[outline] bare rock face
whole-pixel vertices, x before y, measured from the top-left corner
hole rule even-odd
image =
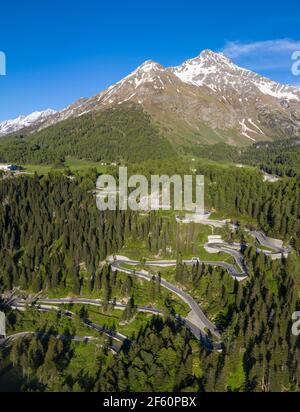
[[[44,128],[63,120],[84,115],[90,112],[109,109],[128,103],[142,106],[143,110],[149,113],[165,135],[176,144],[190,143],[213,143],[224,141],[230,144],[243,145],[259,141],[300,136],[300,89],[279,84],[248,70],[239,67],[224,55],[206,49],[199,56],[176,67],[166,68],[153,61],[146,61],[132,73],[96,96],[86,99],[81,99],[60,112],[52,114],[36,125],[36,129]]]
[[[232,114],[229,118],[224,110],[223,124],[218,126],[225,130],[227,125],[234,128],[243,136],[254,141],[270,138],[284,137],[285,133],[289,133],[287,137],[299,135],[300,104],[300,90],[289,86],[284,86],[235,65],[226,56],[206,50],[197,58],[189,60],[178,67],[171,69],[182,81],[200,87],[206,86],[211,90],[210,94],[219,98]]]

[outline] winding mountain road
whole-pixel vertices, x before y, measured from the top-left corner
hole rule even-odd
[[[188,305],[191,310],[187,318],[182,318],[177,315],[177,319],[183,322],[190,330],[198,340],[208,344],[218,350],[222,349],[221,333],[213,323],[209,320],[201,309],[198,303],[187,293],[177,286],[169,282],[165,278],[160,278],[160,282],[161,286],[178,296],[182,301]],[[223,267],[236,281],[241,281],[247,278],[248,274],[242,253],[240,251],[241,245],[215,241],[209,242],[204,246],[213,253],[223,252],[234,258],[236,265],[231,264],[224,261],[208,260],[202,261],[198,258],[181,261],[187,265],[194,265],[198,263],[213,266]],[[37,298],[26,300],[16,298],[11,300],[11,306],[16,309],[25,310],[28,304],[36,308],[40,311],[48,311],[55,310],[70,318],[77,316],[72,312],[66,310],[61,312],[60,308],[52,305],[58,305],[79,304],[86,305],[101,306],[101,300],[97,299],[75,298],[63,298],[59,299],[41,298]],[[151,282],[154,276],[145,270],[139,270],[128,268],[128,266],[138,266],[141,262],[122,256],[109,257],[108,261],[113,271],[118,271]],[[246,230],[256,239],[260,245],[271,250],[268,251],[258,248],[258,251],[264,253],[272,258],[277,259],[287,255],[290,251],[290,248],[284,247],[282,241],[270,238],[260,231],[254,231]],[[81,319],[84,325],[110,337],[115,340],[121,343],[130,342],[126,336],[100,325],[94,323],[87,319]],[[143,263],[146,267],[173,267],[177,265],[176,260],[162,260],[150,261],[150,260]],[[162,316],[163,312],[151,307],[141,306],[136,306],[137,311],[151,313],[155,315]],[[213,221],[206,219],[197,223],[199,223],[217,227],[221,227],[228,224],[229,220],[219,221]],[[125,310],[126,305],[118,302],[111,302],[116,309]],[[33,333],[29,332],[24,332],[7,338],[15,339]],[[118,348],[113,345],[109,348],[113,351],[118,352]],[[209,335],[212,335],[215,339],[213,345]],[[74,337],[74,340],[87,338]],[[231,225],[233,229],[236,226]]]
[[[216,327],[206,316],[198,304],[191,296],[175,285],[160,277],[161,286],[175,294],[184,302],[188,305],[191,311],[188,317],[185,321],[189,323],[190,327],[194,327],[194,334],[200,337],[207,336],[208,331],[221,343],[221,333]],[[234,258],[237,268],[233,265],[223,261],[202,261],[198,258],[194,258],[190,260],[182,260],[185,265],[194,265],[198,262],[206,265],[222,267],[237,281],[241,281],[247,278],[248,274],[247,268],[245,264],[243,255],[240,251],[242,245],[233,245],[223,242],[212,242],[205,245],[210,249],[228,254]],[[109,259],[112,269],[149,281],[152,281],[153,275],[144,270],[137,270],[128,268],[128,266],[136,266],[141,263],[123,256]],[[255,237],[262,246],[270,248],[271,252],[262,250],[262,252],[277,258],[289,253],[290,249],[283,246],[283,242],[279,240],[270,238],[259,231],[249,231],[251,235]],[[177,264],[176,260],[158,260],[156,261],[145,261],[144,265],[150,267],[171,267]],[[223,225],[228,224],[228,221],[219,221],[216,225]]]
[[[188,294],[173,284],[161,277],[160,282],[161,286],[175,294],[190,307],[191,313],[188,318],[189,322],[199,329],[199,333],[202,335],[207,335],[207,330],[219,340],[221,339],[221,335],[216,327],[206,316],[201,309],[196,301]],[[146,271],[142,270],[136,270],[123,267],[124,264],[135,266],[141,262],[124,259],[125,260],[115,260],[109,261],[113,270],[132,275],[147,281],[152,281],[153,275]],[[176,266],[176,261],[151,261],[145,262],[145,266]],[[193,261],[185,261],[183,262],[193,264]]]
[[[24,310],[28,305],[40,311],[48,311],[53,310],[60,311],[60,308],[50,305],[62,305],[75,304],[88,305],[100,307],[102,304],[101,300],[97,299],[77,298],[57,298],[55,299],[38,297],[26,299],[15,297],[12,301],[12,308]],[[207,340],[201,329],[193,324],[189,319],[176,315],[177,320],[183,323],[191,332],[197,340],[205,342]],[[104,331],[102,326],[93,324],[91,325],[86,323],[90,321],[84,321],[86,326],[92,326],[96,330],[122,342],[129,341],[129,338],[114,331],[110,331],[106,328]],[[138,312],[150,313],[159,316],[164,316],[163,312],[155,308],[143,306],[137,306],[136,308]],[[125,310],[126,305],[121,303],[111,302],[114,306],[114,309]],[[69,317],[74,313],[69,311],[65,311]],[[214,344],[219,348],[221,344]],[[206,343],[210,345],[210,341]]]
[[[6,337],[0,340],[0,346],[8,346],[12,344],[17,340],[19,339],[23,339],[32,336],[41,337],[41,338],[45,337],[49,337],[53,336],[57,339],[66,340],[70,340],[74,342],[81,343],[93,343],[98,341],[100,339],[90,336],[71,336],[51,334],[47,333],[31,332],[21,332]],[[112,345],[109,345],[108,348],[112,353],[117,354],[119,349]]]
[[[81,319],[81,322],[86,326],[96,331],[109,337],[122,344],[130,341],[128,337],[118,332],[101,325],[97,324],[93,322],[88,319]],[[77,316],[72,312],[68,310],[62,310],[58,307],[49,305],[37,304],[33,304],[31,307],[41,312],[50,312],[54,310],[67,317],[73,319]],[[14,309],[24,311],[26,310],[29,303],[25,301],[20,300],[19,301],[17,297],[11,306],[13,310]]]
[[[19,299],[18,302],[26,304],[32,304],[36,303],[40,304],[67,305],[77,304],[94,306],[101,307],[103,303],[100,299],[78,298],[58,298],[54,299],[48,298],[41,298],[37,297],[37,298],[23,300]],[[136,306],[136,310],[139,312],[150,313],[159,315],[163,313],[155,308],[144,306]],[[115,309],[124,310],[126,309],[126,305],[118,302],[111,301],[110,304],[112,304]]]

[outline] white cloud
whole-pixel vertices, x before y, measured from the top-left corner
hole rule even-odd
[[[278,54],[287,53],[292,53],[295,51],[300,50],[300,41],[296,40],[286,39],[279,39],[275,40],[262,41],[249,43],[242,43],[238,41],[227,42],[222,51],[226,55],[231,58],[235,58],[252,55],[257,55],[263,53],[274,53]]]

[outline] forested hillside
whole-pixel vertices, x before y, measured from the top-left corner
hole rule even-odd
[[[286,140],[279,140],[275,142],[256,143],[248,148],[242,153],[241,160],[242,162],[259,166],[267,172],[273,174],[280,176],[287,176],[292,177],[299,174],[300,170],[299,168],[300,162],[300,143],[299,139],[290,139]]]
[[[196,342],[187,330],[176,321],[171,312],[165,320],[155,318],[149,323],[141,327],[131,345],[115,356],[111,355],[105,347],[97,350],[97,357],[93,362],[93,367],[86,367],[83,371],[78,358],[85,348],[55,337],[58,333],[57,324],[62,322],[58,315],[52,327],[49,323],[42,328],[43,336],[17,340],[10,349],[2,351],[0,375],[0,383],[4,384],[3,379],[13,376],[15,388],[19,390],[57,391],[173,391],[178,390],[209,391],[299,391],[299,339],[291,334],[291,322],[290,315],[297,307],[299,287],[294,280],[300,276],[293,258],[282,264],[264,259],[253,250],[249,249],[244,254],[251,268],[250,280],[244,284],[232,283],[231,287],[224,277],[214,273],[213,282],[205,283],[205,278],[213,274],[202,270],[197,278],[193,277],[194,286],[201,288],[205,301],[212,301],[222,307],[217,320],[223,331],[225,348],[222,353],[208,350]],[[217,279],[228,287],[221,286],[221,293],[215,288]],[[65,330],[64,333],[71,337],[75,332]],[[187,286],[187,279],[181,279],[182,284]],[[11,324],[16,320],[8,314]],[[94,356],[87,348],[87,356]],[[189,274],[189,269],[184,268],[185,273]]]
[[[137,106],[124,104],[118,108],[107,110],[103,112],[87,113],[77,118],[64,121],[32,135],[19,135],[1,139],[0,144],[0,160],[19,164],[30,163],[42,163],[50,164],[63,162],[66,156],[95,161],[112,162],[128,161],[135,162],[150,159],[164,159],[176,156],[176,152],[168,141],[160,135],[159,131],[152,123],[150,117]]]
[[[251,171],[244,169],[233,168],[222,169],[211,166],[199,166],[198,171],[206,176],[208,186],[207,195],[207,205],[214,208],[223,215],[242,215],[252,217],[258,226],[270,235],[275,237],[284,238],[293,245],[298,252],[300,251],[300,184],[299,177],[285,179],[274,184],[263,183],[261,175],[258,171]]]
[[[22,323],[44,334],[16,341],[2,352],[0,382],[9,375],[18,390],[133,391],[147,390],[254,391],[299,390],[299,340],[291,334],[291,314],[299,308],[300,268],[298,255],[294,252],[286,260],[273,262],[251,247],[245,249],[244,254],[249,271],[249,279],[241,283],[234,282],[223,269],[215,269],[201,265],[189,268],[182,264],[181,257],[196,252],[197,231],[176,225],[174,217],[153,213],[142,215],[130,212],[98,212],[93,194],[96,172],[90,172],[85,176],[65,176],[61,173],[53,173],[46,176],[19,177],[0,180],[0,254],[0,282],[2,293],[17,288],[19,292],[64,297],[69,294],[73,296],[97,296],[103,301],[102,312],[97,315],[92,312],[93,318],[109,319],[112,308],[110,302],[124,299],[128,303],[122,319],[129,329],[136,316],[135,305],[140,304],[163,308],[164,317],[141,322],[130,334],[132,341],[115,356],[108,351],[109,339],[102,349],[98,348],[95,367],[82,373],[79,360],[94,347],[62,340],[55,336],[59,333],[71,337],[83,331],[82,327],[65,325],[58,314],[41,324],[39,318],[29,322],[26,312],[21,318],[2,302],[1,307],[7,314],[9,331],[14,334]],[[272,235],[284,238],[299,252],[299,183],[297,178],[285,179],[273,185],[263,183],[260,173],[248,169],[216,168],[208,164],[196,163],[197,171],[205,174],[207,181],[206,206],[215,209],[220,216],[233,216],[242,223],[251,222]],[[194,296],[223,333],[224,349],[221,354],[201,346],[187,330],[174,317],[176,312],[185,310],[163,293],[157,280],[143,289],[143,282],[111,270],[104,262],[106,256],[129,249],[133,257],[172,253],[177,254],[178,264],[174,272],[161,273]],[[166,162],[161,171],[184,171],[185,162],[175,164]],[[147,162],[139,170],[150,172],[155,165]],[[78,313],[79,318],[88,317],[83,307]]]
[[[277,140],[274,142],[259,142],[242,149],[222,143],[211,145],[198,145],[185,148],[186,153],[205,159],[216,161],[223,161],[246,165],[250,165],[255,166],[267,172],[281,177],[285,176],[292,177],[299,175],[300,153],[300,142],[298,138],[291,139]]]
[[[166,232],[159,220],[155,216],[141,219],[129,212],[108,212],[101,214],[97,209],[92,193],[97,174],[92,175],[88,178],[79,177],[73,180],[60,174],[55,174],[44,177],[22,177],[15,179],[8,179],[0,181],[0,193],[2,201],[0,208],[1,225],[0,229],[1,279],[6,288],[10,288],[14,285],[31,286],[36,292],[45,286],[52,284],[72,285],[76,291],[80,290],[80,279],[79,270],[82,263],[93,279],[95,270],[100,262],[108,255],[118,251],[122,246],[124,238],[129,231],[132,235],[147,240],[149,232],[153,234],[151,248],[158,251],[162,247],[166,248],[172,236],[170,229]],[[222,216],[248,216],[251,221],[271,236],[286,239],[299,253],[300,225],[300,192],[299,183],[296,178],[283,180],[273,185],[264,183],[258,173],[234,168],[220,169],[210,166],[198,165],[198,172],[204,174],[207,180],[206,207],[216,209]],[[71,270],[67,278],[67,269]],[[159,240],[162,232],[164,237]]]

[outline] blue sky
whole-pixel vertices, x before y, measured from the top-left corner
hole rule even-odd
[[[291,55],[294,50],[300,50],[300,9],[295,0],[265,1],[254,0],[247,2],[234,1],[164,0],[139,1],[133,0],[100,0],[70,1],[66,0],[22,1],[12,1],[1,3],[0,20],[0,51],[5,52],[7,60],[7,76],[0,76],[0,120],[48,108],[61,109],[80,97],[93,95],[125,76],[145,60],[152,59],[166,66],[176,65],[208,48],[217,51],[223,50],[238,64],[268,76],[275,80],[300,86],[300,78],[291,74]]]

